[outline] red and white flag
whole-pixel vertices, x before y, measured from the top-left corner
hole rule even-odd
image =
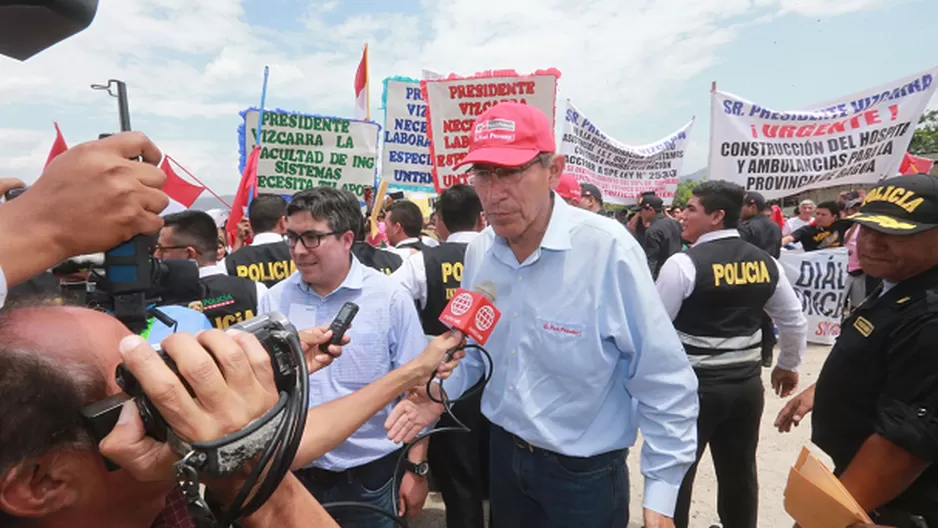
[[[54,124],[56,131],[56,137],[48,155],[46,163],[44,167],[49,165],[54,158],[69,149],[56,121]]]
[[[257,168],[259,157],[261,151],[260,146],[255,145],[246,162],[243,174],[236,194],[231,209],[226,225],[226,230],[228,234],[228,238],[229,246],[233,246],[237,239],[238,229],[238,224],[243,217],[247,215],[247,208],[250,200],[257,196]]]
[[[206,188],[190,183],[178,176],[171,166],[168,155],[160,165],[161,170],[166,174],[167,178],[162,189],[164,193],[166,193],[170,200],[169,206],[161,214],[167,214],[184,210],[190,207]]]
[[[366,120],[370,119],[368,85],[368,46],[365,42],[362,58],[356,72],[354,88],[356,97],[355,106],[355,115],[356,119],[362,119]]]
[[[914,156],[908,153],[906,153],[899,167],[899,172],[901,175],[924,174],[929,174],[934,164],[933,160],[921,157]]]

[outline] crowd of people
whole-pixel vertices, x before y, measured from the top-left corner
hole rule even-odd
[[[718,479],[718,522],[725,528],[754,528],[758,523],[757,453],[764,399],[762,368],[769,367],[771,391],[786,399],[798,389],[807,333],[805,315],[778,259],[783,248],[810,251],[846,245],[850,250],[849,316],[816,384],[791,399],[776,420],[780,432],[789,430],[813,410],[812,438],[835,461],[835,473],[875,521],[893,526],[938,526],[938,482],[930,465],[938,449],[938,367],[933,352],[938,261],[938,179],[920,175],[885,181],[867,195],[849,193],[839,202],[805,203],[784,223],[761,195],[715,178],[697,185],[684,208],[668,208],[653,192],[640,196],[633,217],[603,214],[602,192],[567,175],[548,117],[531,106],[503,102],[477,119],[515,122],[515,135],[475,133],[464,161],[471,180],[440,192],[427,219],[416,203],[401,198],[363,208],[353,194],[327,186],[301,191],[289,199],[263,193],[253,199],[234,245],[227,244],[223,219],[194,209],[167,215],[149,229],[156,259],[194,261],[199,275],[200,294],[167,307],[176,327],[151,318],[142,337],[169,352],[185,375],[206,371],[213,355],[232,386],[225,395],[242,408],[226,426],[238,430],[269,407],[265,371],[251,392],[233,396],[245,378],[235,374],[252,347],[219,331],[257,315],[278,310],[295,325],[311,348],[329,339],[325,328],[348,301],[360,308],[341,348],[310,355],[309,417],[292,473],[254,526],[291,526],[289,512],[303,511],[317,525],[394,527],[376,508],[415,519],[423,509],[431,484],[442,492],[449,527],[481,528],[488,499],[491,526],[626,526],[630,517],[627,454],[641,430],[644,527],[688,526],[696,467],[709,446]],[[154,485],[132,484],[141,473],[106,472],[96,449],[123,461],[117,438],[134,445],[146,442],[131,405],[111,438],[95,448],[75,418],[81,406],[118,390],[109,374],[118,361],[147,365],[147,347],[112,318],[73,306],[56,281],[29,279],[43,267],[15,278],[0,317],[0,518],[4,526],[195,526],[180,508],[181,495],[164,472]],[[484,282],[495,284],[501,319],[490,336],[491,378],[483,382],[487,364],[477,350],[465,349],[440,366],[458,339],[438,318],[458,288],[472,289]],[[404,444],[422,432],[459,423],[471,431],[426,437],[409,448],[402,472],[396,466]],[[211,429],[180,416],[175,423],[195,437],[210,437]],[[437,401],[444,391],[451,401],[461,398],[448,415]],[[373,508],[321,509],[336,503],[361,502]],[[382,225],[370,224],[374,207]],[[424,387],[435,373],[441,381]],[[195,390],[200,401],[211,392]]]

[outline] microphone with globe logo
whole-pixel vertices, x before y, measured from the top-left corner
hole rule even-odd
[[[439,318],[441,322],[471,338],[480,345],[484,345],[494,329],[501,315],[500,311],[494,306],[497,289],[495,284],[490,281],[483,281],[470,290],[458,288]]]

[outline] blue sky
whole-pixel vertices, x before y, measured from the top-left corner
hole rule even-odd
[[[567,98],[608,134],[625,143],[642,144],[662,138],[697,115],[684,172],[705,166],[709,124],[709,86],[716,79],[719,88],[774,109],[793,109],[840,96],[938,65],[933,43],[933,21],[938,19],[938,2],[927,0],[599,0],[576,2],[554,0],[325,0],[101,0],[98,17],[88,30],[24,63],[0,57],[0,173],[32,181],[40,173],[58,121],[69,144],[76,144],[117,128],[116,102],[87,86],[115,77],[128,81],[133,125],[222,194],[232,194],[238,183],[237,111],[258,104],[264,64],[271,65],[268,105],[302,112],[351,116],[354,102],[352,84],[363,41],[371,42],[371,114],[380,121],[380,80],[391,75],[420,76],[421,69],[468,74],[487,69],[512,68],[522,72],[553,66],[562,71],[558,110]]]

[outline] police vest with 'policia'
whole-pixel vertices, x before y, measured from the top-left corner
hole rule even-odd
[[[267,262],[255,263],[247,265],[240,265],[236,266],[236,270],[237,276],[249,279],[253,281],[259,282],[271,280],[281,280],[285,279],[291,275],[297,270],[293,261],[276,261],[274,262]]]
[[[745,262],[716,263],[712,265],[714,280],[714,286],[719,287],[725,285],[737,286],[753,284],[759,284],[770,283],[771,279],[765,261],[748,261]]]

